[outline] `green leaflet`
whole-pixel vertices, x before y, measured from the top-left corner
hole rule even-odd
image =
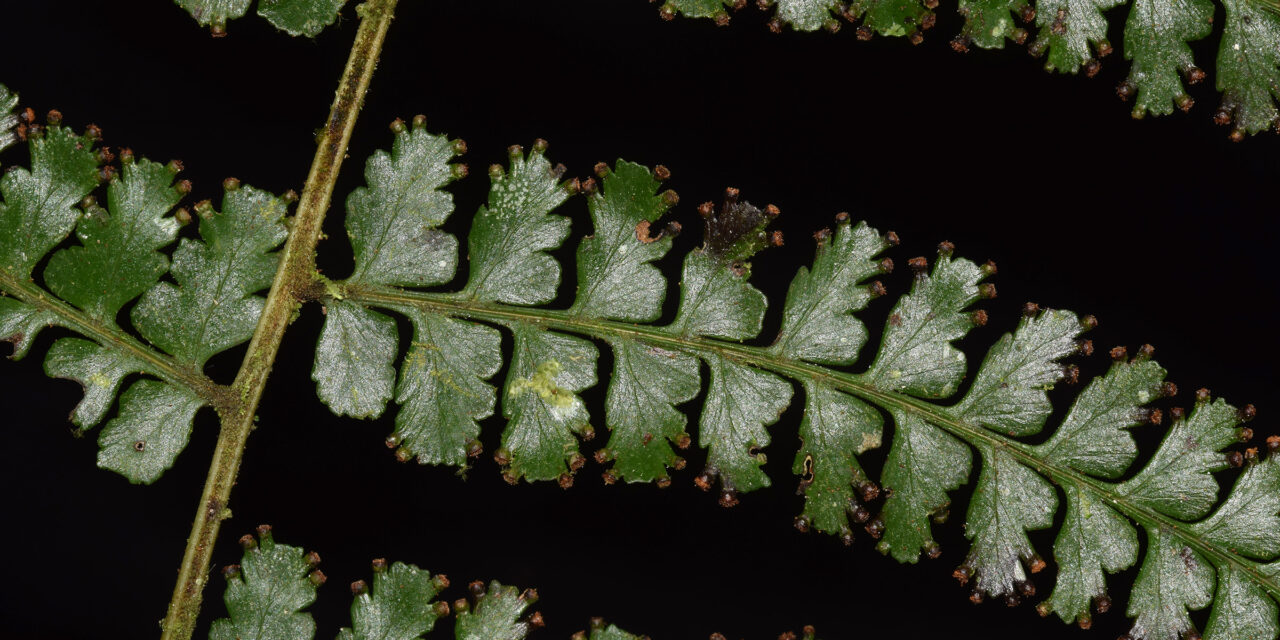
[[[0,177],[0,192],[4,199],[0,206],[0,269],[15,277],[28,279],[36,263],[70,233],[82,213],[73,207],[98,185],[98,161],[92,149],[95,140],[88,135],[78,136],[69,129],[54,125],[41,135],[29,134],[31,169],[17,167]]]
[[[588,640],[640,640],[641,637],[625,632],[614,625],[610,625],[605,628],[602,623],[598,628],[594,623]]]
[[[224,598],[231,618],[216,619],[209,634],[210,640],[310,640],[315,637],[315,626],[310,613],[300,611],[315,600],[316,591],[327,579],[316,569],[320,559],[316,553],[303,554],[303,550],[274,542],[269,525],[258,526],[258,540],[246,534],[240,541],[245,550],[241,563],[222,570],[228,584]],[[450,584],[443,575],[434,576],[416,566],[379,559],[373,561],[374,578],[372,586],[361,579],[350,586],[355,597],[351,607],[352,626],[340,629],[337,640],[420,640],[433,629],[438,618],[448,615],[449,605],[433,599]],[[468,585],[475,601],[457,600],[454,636],[457,640],[521,640],[540,623],[537,614],[525,616],[525,611],[539,600],[535,589],[522,591],[493,580],[486,589],[481,580]],[[573,640],[642,640],[648,637],[631,634],[596,617],[590,621],[590,635],[583,631],[573,634]],[[808,626],[803,629],[802,640],[815,640],[815,630]]]
[[[144,159],[135,161],[131,156],[124,156],[122,177],[112,179],[108,189],[108,211],[95,206],[88,207],[77,225],[77,237],[82,244],[59,251],[52,257],[44,273],[47,284],[54,293],[105,323],[114,325],[117,313],[125,304],[150,289],[169,268],[169,259],[158,251],[174,241],[179,225],[175,219],[166,215],[189,189],[189,184],[173,185],[177,165],[164,166]]]
[[[569,218],[548,214],[571,194],[568,184],[558,182],[564,167],[553,168],[544,156],[545,141],[537,141],[527,157],[518,145],[509,149],[510,171],[505,173],[497,164],[490,168],[492,183],[488,205],[477,212],[468,238],[470,275],[462,295],[475,300],[505,302],[515,304],[541,304],[553,299],[560,280],[560,265],[544,251],[560,246],[569,232]]]
[[[764,229],[776,214],[776,209],[763,211],[745,202],[738,202],[736,191],[730,191],[719,215],[705,215],[704,245],[687,254],[682,271],[680,306],[675,319],[668,330],[686,336],[706,336],[736,340],[744,340],[755,336],[760,332],[767,302],[764,295],[749,283],[751,265],[747,260],[770,243]]]
[[[1269,458],[1264,462],[1250,466],[1236,483],[1228,498],[1213,515],[1193,525],[1194,530],[1208,540],[1236,549],[1241,555],[1257,559],[1268,559],[1280,553],[1280,469],[1280,462],[1273,458]]]
[[[914,414],[893,411],[895,431],[881,478],[882,485],[890,491],[879,517],[884,523],[883,539],[876,545],[879,551],[891,555],[900,562],[916,562],[922,549],[936,554],[936,544],[931,533],[929,518],[945,519],[950,502],[947,492],[960,486],[969,476],[972,454],[964,444],[946,432],[926,423]]]
[[[687,417],[673,406],[693,399],[701,388],[698,358],[627,339],[609,340],[614,356],[614,366],[606,398],[606,423],[612,432],[604,454],[605,459],[615,460],[610,472],[615,476],[630,481],[646,482],[668,478],[666,468],[682,463],[670,446],[669,441],[686,448],[691,440],[685,431]]]
[[[1220,110],[1235,118],[1235,129],[1254,134],[1276,124],[1278,115],[1275,100],[1280,99],[1280,14],[1258,2],[1247,0],[1223,0],[1226,11],[1226,22],[1218,53],[1218,69],[1217,88],[1224,93]]]
[[[1072,312],[1049,310],[1036,316],[1024,317],[1016,332],[1004,335],[988,352],[967,394],[953,409],[954,414],[1011,436],[1024,436],[1039,432],[1052,409],[1046,392],[1065,375],[1058,360],[1077,351],[1075,339],[1084,328]]]
[[[1116,487],[1119,493],[1155,510],[1183,520],[1192,520],[1205,515],[1217,500],[1218,484],[1210,473],[1227,468],[1228,464],[1221,450],[1238,440],[1236,409],[1220,399],[1213,402],[1199,402],[1186,420],[1176,419],[1155,455],[1137,475]]]
[[[1203,516],[1217,500],[1217,483],[1209,473],[1228,466],[1220,449],[1237,440],[1237,410],[1221,401],[1210,403],[1205,397],[1185,419],[1178,415],[1155,455],[1132,479],[1116,485],[1103,484],[1105,490],[1182,521]],[[1137,544],[1135,529],[1091,489],[1068,489],[1068,515],[1054,548],[1061,565],[1057,585],[1045,609],[1057,611],[1064,620],[1089,619],[1089,601],[1105,593],[1103,570],[1114,572],[1129,567],[1136,558]],[[1213,601],[1214,572],[1205,556],[1159,526],[1146,525],[1149,546],[1127,610],[1136,620],[1131,636],[1141,639],[1173,640],[1192,627],[1187,612],[1206,607]],[[1060,445],[1086,454],[1087,447],[1076,443],[1110,434],[1117,448],[1129,454],[1101,459],[1091,456],[1064,458],[1071,465],[1108,478],[1120,474],[1134,457],[1131,440],[1113,427],[1129,427],[1142,416],[1137,407],[1153,398],[1163,370],[1139,356],[1133,363],[1118,363],[1098,385],[1120,391],[1100,395],[1084,392],[1063,427],[1042,449],[1054,454]],[[1246,472],[1226,503],[1210,518],[1188,528],[1201,538],[1243,555],[1269,557],[1280,550],[1280,533],[1273,528],[1280,505],[1274,470],[1257,465]],[[1215,605],[1209,638],[1273,637],[1274,618],[1258,617],[1253,610],[1271,611],[1258,597],[1266,593],[1257,583],[1245,578],[1236,565],[1226,564],[1218,568],[1225,581],[1220,587],[1223,597]],[[1068,427],[1082,404],[1128,398],[1114,404],[1108,414],[1094,414],[1093,427],[1072,432]],[[1241,609],[1243,602],[1250,613],[1218,612],[1221,607]]]
[[[868,480],[855,456],[871,449],[881,447],[883,422],[879,412],[863,401],[819,383],[808,381],[805,385],[805,411],[800,427],[801,444],[792,471],[802,476],[801,484],[806,498],[803,516],[805,523],[819,531],[841,533],[849,529],[848,516],[854,497],[853,487]]]
[[[1130,598],[1127,614],[1136,619],[1130,635],[1141,640],[1175,640],[1193,626],[1187,612],[1203,608],[1212,601],[1214,574],[1212,568],[1199,553],[1180,543],[1174,537],[1156,529],[1148,529],[1148,549]]]
[[[501,458],[509,458],[508,479],[546,480],[570,477],[585,460],[577,451],[577,434],[589,439],[594,435],[585,406],[576,393],[596,384],[595,367],[598,354],[592,342],[579,338],[550,332],[523,323],[510,326],[515,342],[514,353],[503,396],[503,412],[509,422],[503,433]]]
[[[776,4],[775,17],[770,27],[777,30],[776,24],[784,23],[799,31],[814,31],[820,28],[838,30],[839,24],[837,18],[841,16],[844,8],[839,0],[770,0],[759,4],[762,9]],[[728,23],[730,17],[725,7],[736,8],[742,6],[733,0],[667,0],[660,9],[662,17],[669,19],[678,14],[694,18],[711,18],[721,25]],[[888,19],[895,20],[902,16],[919,17],[908,11],[902,14],[902,8],[884,10],[877,18],[876,29]],[[904,33],[886,33],[886,35],[901,35]]]
[[[1095,598],[1106,594],[1105,573],[1114,573],[1132,566],[1138,556],[1138,533],[1127,519],[1091,492],[1074,487],[1065,487],[1067,510],[1063,526],[1054,544],[1054,557],[1058,564],[1057,583],[1047,602],[1049,608],[1069,623],[1079,619],[1089,621],[1091,604]]]
[[[492,415],[496,396],[495,388],[484,381],[496,374],[502,363],[500,334],[493,328],[426,313],[411,313],[410,318],[414,325],[414,340],[402,366],[395,399],[403,406],[396,418],[396,431],[388,439],[388,444],[401,446],[396,455],[404,460],[414,456],[422,463],[465,464],[468,455],[476,445],[480,429],[476,421]]]
[[[685,335],[699,335],[741,340],[753,337],[760,332],[766,305],[765,295],[747,282],[750,272],[750,264],[738,263],[727,269],[725,262],[702,249],[696,249],[687,256],[684,264],[679,312],[671,328]]]
[[[769,435],[765,427],[776,422],[789,404],[792,393],[791,385],[777,375],[752,368],[716,356],[703,356],[710,369],[710,381],[699,425],[699,445],[708,449],[707,470],[720,477],[725,490],[746,492],[771,485],[770,480],[759,468],[766,460],[762,449],[769,444]]]
[[[1256,638],[1260,640],[1271,640],[1280,635],[1280,626],[1276,601],[1267,595],[1265,591],[1247,577],[1242,570],[1231,565],[1223,565],[1218,571],[1214,605],[1204,636],[1207,640],[1228,640],[1234,638]]]
[[[226,20],[242,17],[247,10],[251,0],[175,0],[176,4],[189,12],[196,21],[202,26],[211,26],[213,33],[217,35],[225,33]]]
[[[303,35],[314,38],[326,27],[333,23],[346,0],[258,0],[258,14],[269,21],[272,25],[294,36]],[[242,17],[248,9],[251,0],[175,0],[176,4],[189,12],[201,26],[211,26],[214,37],[224,35],[227,20]]]
[[[315,567],[321,562],[317,554],[274,542],[269,525],[258,526],[258,540],[246,535],[240,541],[245,550],[240,564],[227,566],[222,572],[227,581],[225,599],[230,618],[215,620],[210,632],[210,640],[310,640],[315,637],[315,626],[310,613],[301,611],[315,600],[317,588],[327,580]],[[371,586],[361,579],[350,586],[355,597],[351,607],[352,626],[340,629],[337,640],[419,640],[432,631],[438,619],[449,614],[448,604],[434,600],[449,584],[448,579],[411,565],[379,559],[373,561],[374,578]],[[469,586],[475,603],[457,600],[454,636],[457,640],[522,640],[538,622],[535,614],[525,617],[525,611],[539,600],[534,589],[522,591],[493,580],[487,588],[478,580]],[[648,637],[629,633],[596,617],[590,622],[590,635],[581,631],[573,635],[573,640],[641,640]],[[814,628],[805,626],[802,640],[815,640]]]
[[[59,317],[52,313],[40,310],[12,298],[0,297],[0,338],[13,344],[13,353],[10,358],[16,360],[25,357],[40,330],[57,323]]]
[[[910,293],[902,297],[891,311],[879,354],[865,376],[876,387],[922,397],[942,398],[953,395],[966,372],[965,354],[950,343],[964,336],[974,325],[974,320],[962,310],[980,297],[978,283],[988,274],[968,260],[951,258],[948,252],[942,252],[930,276],[919,271]]]
[[[979,446],[983,462],[978,482],[971,500],[964,534],[974,542],[965,563],[976,570],[977,586],[993,596],[1012,594],[1027,577],[1020,560],[1030,561],[1036,556],[1025,531],[1045,528],[1051,525],[1057,508],[1056,494],[1049,482],[1019,462],[1008,452],[997,448]]]
[[[19,124],[19,118],[13,113],[18,101],[18,95],[12,92],[0,83],[0,152],[18,142],[18,136],[14,130]]]
[[[78,338],[68,337],[57,340],[51,347],[44,363],[46,375],[74,380],[82,385],[84,397],[77,405],[71,416],[73,422],[83,430],[98,424],[110,407],[125,376],[131,373],[149,371],[148,365],[127,355],[108,349],[94,342]]]
[[[588,202],[595,232],[581,241],[577,253],[578,291],[570,313],[589,317],[651,322],[660,315],[665,291],[665,278],[651,262],[664,256],[670,248],[673,234],[653,228],[652,224],[671,207],[668,197],[655,195],[660,185],[647,168],[637,164],[619,160],[612,171],[602,165],[596,170],[602,174],[602,190],[589,196]]]
[[[221,213],[215,212],[207,202],[197,206],[203,242],[182,240],[173,257],[172,273],[179,286],[163,281],[150,289],[132,310],[132,320],[142,336],[183,362],[200,367],[213,355],[250,339],[265,301],[252,293],[269,287],[277,267],[278,255],[273,251],[288,235],[282,221],[286,212],[286,201],[251,187],[228,182]]]
[[[359,305],[335,299],[326,305],[324,324],[317,344],[312,376],[317,385],[317,395],[335,414],[363,418],[375,418],[381,414],[392,394],[395,378],[393,363],[398,348],[398,330],[392,318]]]
[[[531,590],[522,593],[515,587],[503,585],[493,580],[486,592],[480,587],[474,606],[459,609],[455,626],[455,640],[521,640],[529,633],[529,623],[519,621],[519,617],[527,607],[536,602],[536,593]]]
[[[152,483],[172,465],[177,456],[186,446],[192,427],[192,420],[204,401],[184,389],[165,383],[144,379],[136,382],[121,395],[119,415],[104,426],[99,438],[98,466],[116,471],[135,483]]]
[[[1020,0],[959,0],[958,4],[959,12],[966,17],[962,33],[962,37],[982,48],[1003,48],[1006,39],[1019,40],[1019,36],[1025,38],[1025,30],[1016,27],[1012,12],[1027,4]]]
[[[1036,0],[1036,24],[1041,28],[1030,50],[1039,53],[1047,47],[1048,55],[1044,66],[1047,71],[1054,71],[1076,73],[1082,65],[1096,60],[1089,45],[1094,43],[1100,58],[1112,48],[1106,39],[1107,22],[1102,12],[1119,4],[1124,0]]]
[[[426,571],[414,566],[397,562],[388,567],[385,560],[375,560],[374,565],[374,578],[371,591],[363,582],[352,585],[357,594],[351,608],[352,627],[341,629],[338,640],[417,640],[433,628],[440,612],[433,599],[448,583],[441,576],[433,577]]]
[[[615,625],[610,624],[606,626],[604,618],[592,618],[590,622],[590,633],[589,637],[584,631],[579,631],[572,636],[570,640],[646,640],[649,636],[639,636],[631,634],[619,628]],[[806,640],[812,640],[807,637]]]
[[[313,38],[334,22],[339,11],[347,0],[259,0],[258,13],[276,27],[294,36],[302,35]]]
[[[368,160],[365,173],[368,186],[355,189],[348,198],[345,223],[355,257],[355,268],[349,282],[418,286],[442,284],[452,279],[457,267],[457,239],[437,229],[454,210],[451,194],[439,190],[464,172],[462,165],[450,165],[448,161],[461,151],[462,144],[426,132],[424,119],[416,118],[410,130],[397,121],[392,152],[377,151]]]
[[[1063,422],[1046,442],[1036,448],[1038,457],[1066,465],[1085,473],[1104,478],[1115,478],[1126,470],[1137,454],[1136,444],[1126,430],[1142,422],[1141,406],[1161,396],[1161,383],[1166,372],[1152,360],[1141,360],[1132,363],[1116,362],[1104,376],[1095,379],[1080,393]]]
[[[1165,115],[1173,112],[1174,105],[1190,107],[1179,73],[1188,74],[1193,80],[1203,74],[1195,67],[1189,42],[1207,37],[1212,31],[1213,3],[1208,0],[1135,0],[1125,25],[1124,38],[1124,54],[1126,59],[1134,61],[1126,83],[1137,90],[1133,113],[1134,117],[1141,117],[1148,112],[1154,115]]]
[[[838,221],[835,233],[820,231],[812,271],[802,266],[791,282],[784,308],[782,327],[770,350],[779,356],[824,364],[852,364],[868,336],[865,325],[852,314],[865,307],[872,297],[870,289],[860,283],[870,277],[884,272],[886,266],[873,258],[891,244],[863,222],[851,227],[845,213]]]
[[[835,19],[841,8],[839,0],[777,0],[776,17],[799,31],[812,31],[835,24]]]
[[[311,640],[314,636],[315,624],[310,614],[300,611],[315,601],[316,587],[324,581],[322,574],[313,570],[320,558],[315,554],[304,554],[303,549],[275,543],[269,527],[258,527],[259,536],[256,542],[248,535],[240,541],[247,547],[240,564],[227,567],[223,572],[228,581],[224,599],[230,617],[215,620],[210,631],[209,640]]]
[[[854,0],[849,7],[849,14],[855,18],[862,18],[864,26],[871,29],[884,36],[912,36],[919,32],[922,25],[933,20],[933,12],[925,7],[920,0]]]
[[[661,7],[662,16],[673,16],[677,13],[694,18],[714,18],[718,21],[727,21],[729,17],[724,7],[732,5],[732,0],[668,0]]]
[[[213,621],[209,640],[313,640],[316,626],[310,613],[301,611],[315,601],[317,588],[327,579],[315,568],[321,560],[317,554],[274,542],[270,526],[258,526],[258,539],[245,535],[240,541],[245,550],[241,562],[222,570],[228,584],[224,598],[230,617]],[[448,613],[449,606],[433,600],[449,583],[445,576],[433,576],[413,565],[375,560],[372,588],[362,580],[351,585],[355,597],[351,607],[352,626],[339,630],[338,640],[418,640],[433,629],[438,618]],[[526,608],[538,601],[535,590],[522,592],[494,581],[486,594],[481,582],[471,585],[476,604],[458,603],[455,636],[458,640],[520,640],[528,633],[530,625],[518,619]],[[610,626],[604,639],[615,640],[634,638]]]

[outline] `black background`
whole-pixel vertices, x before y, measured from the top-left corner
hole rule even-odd
[[[1114,55],[1096,78],[1046,75],[1022,48],[957,55],[946,44],[960,25],[948,3],[921,47],[893,38],[858,43],[850,27],[838,34],[769,34],[756,10],[742,11],[729,29],[690,19],[665,24],[643,0],[457,1],[402,2],[334,200],[362,183],[363,158],[391,143],[387,122],[424,112],[432,130],[467,139],[472,177],[451,187],[459,207],[449,229],[460,234],[488,188],[483,167],[504,160],[506,145],[549,139],[549,157],[584,178],[596,161],[618,158],[669,166],[682,201],[672,214],[687,227],[665,269],[700,240],[694,206],[735,185],[755,204],[776,203],[788,242],[755,260],[755,282],[777,303],[796,267],[810,259],[811,235],[840,210],[902,236],[898,264],[951,239],[961,255],[1000,264],[990,324],[965,340],[972,363],[1001,332],[1014,327],[1020,305],[1027,300],[1098,315],[1097,346],[1153,344],[1187,404],[1192,390],[1205,385],[1237,404],[1257,403],[1259,436],[1272,434],[1275,288],[1273,281],[1278,140],[1271,133],[1234,145],[1211,122],[1214,37],[1195,48],[1211,79],[1191,91],[1198,104],[1191,114],[1134,122],[1112,91],[1128,67]],[[449,469],[397,464],[383,444],[395,410],[373,424],[332,417],[316,400],[308,370],[321,316],[314,305],[291,327],[269,385],[214,561],[219,567],[239,559],[235,538],[263,521],[274,525],[279,540],[319,551],[329,580],[312,609],[324,638],[348,622],[346,583],[367,577],[374,557],[412,562],[453,578],[452,600],[476,577],[538,587],[548,627],[534,637],[565,638],[595,615],[661,638],[766,638],[812,623],[825,638],[1114,637],[1128,628],[1122,610],[1134,570],[1111,580],[1118,605],[1088,632],[1038,618],[1031,606],[971,605],[949,574],[967,549],[961,518],[970,488],[958,492],[951,522],[937,529],[943,558],[905,567],[876,553],[866,533],[848,550],[831,536],[797,533],[791,522],[802,506],[789,468],[797,443],[798,407],[773,427],[767,471],[775,483],[727,511],[691,483],[706,456],[696,449],[671,488],[601,485],[599,465],[589,463],[568,492],[549,484],[506,487],[487,453],[463,482]],[[70,125],[101,124],[108,143],[159,160],[182,158],[198,199],[219,197],[219,180],[228,175],[273,191],[300,189],[355,28],[354,10],[315,40],[287,38],[256,17],[232,22],[228,38],[214,40],[168,1],[6,3],[0,17],[0,78],[39,113],[57,107]],[[46,331],[27,360],[3,365],[4,580],[0,582],[0,636],[40,638],[149,637],[157,633],[217,432],[212,412],[200,413],[188,450],[154,487],[137,487],[95,466],[95,434],[79,438],[64,417],[80,396],[76,383],[43,377],[40,356],[62,331]],[[335,278],[351,269],[339,206],[330,215],[320,263]],[[243,347],[213,359],[207,373],[229,382],[243,354]],[[197,636],[224,610],[215,574]],[[566,204],[577,237],[590,230],[582,198]],[[874,329],[892,301],[881,299],[862,315]],[[910,284],[904,268],[887,280],[893,298]],[[491,453],[502,422],[489,420],[482,438]],[[1079,361],[1087,374],[1105,369],[1105,354]],[[1036,577],[1040,600],[1052,587],[1052,570]],[[585,394],[597,417],[604,394],[600,387]],[[1112,42],[1119,46],[1123,11],[1113,16]],[[1161,429],[1137,430],[1148,451]],[[1050,558],[1052,533],[1032,537]],[[865,457],[877,474],[884,450]],[[778,327],[775,306],[763,335]],[[1063,407],[1070,390],[1053,392]]]

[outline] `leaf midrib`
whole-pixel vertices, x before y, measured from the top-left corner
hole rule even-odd
[[[519,307],[459,299],[450,294],[437,294],[365,285],[350,284],[343,287],[342,296],[361,303],[395,310],[422,309],[453,316],[494,322],[524,322],[599,338],[622,336],[676,348],[686,352],[707,352],[791,377],[823,382],[880,406],[910,412],[966,441],[970,445],[1002,448],[1019,462],[1058,484],[1070,484],[1099,496],[1129,518],[1147,529],[1167,532],[1208,557],[1215,566],[1232,565],[1266,590],[1273,599],[1280,600],[1280,584],[1262,573],[1257,564],[1197,536],[1189,530],[1191,523],[1172,518],[1108,489],[1105,483],[1066,466],[1036,456],[1033,447],[957,418],[944,407],[900,393],[881,390],[873,386],[865,375],[848,373],[781,357],[762,348],[715,339],[680,335],[669,333],[661,327],[573,316],[559,310]]]

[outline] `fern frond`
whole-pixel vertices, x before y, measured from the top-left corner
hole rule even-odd
[[[108,421],[99,438],[98,464],[141,484],[155,481],[185,447],[195,414],[203,405],[221,409],[229,405],[228,391],[205,376],[201,368],[211,356],[249,339],[263,304],[253,293],[268,286],[277,264],[272,249],[284,239],[285,201],[228,180],[224,212],[218,215],[207,201],[196,206],[203,242],[183,238],[171,261],[161,250],[172,243],[192,214],[174,207],[192,188],[186,180],[177,180],[180,163],[157,164],[122,150],[117,171],[110,153],[94,148],[100,133],[94,126],[81,136],[60,125],[61,114],[52,111],[48,128],[32,125],[27,131],[32,167],[10,170],[0,182],[0,288],[8,297],[0,297],[0,335],[14,344],[14,358],[24,357],[41,328],[61,325],[88,338],[63,337],[51,346],[44,367],[49,375],[78,381],[86,393],[70,417],[80,429],[89,429],[103,420],[119,394],[119,415]],[[35,267],[75,229],[77,244],[54,251],[39,274]],[[101,182],[106,182],[106,208],[99,206],[94,194]],[[136,298],[128,326],[121,326],[123,308]],[[126,378],[137,373],[153,377],[135,381],[120,394]],[[133,329],[158,349],[141,343],[128,329]],[[170,272],[180,286],[160,280]]]
[[[293,36],[314,37],[335,21],[340,10],[347,0],[259,0],[257,13],[277,28]],[[212,35],[216,37],[226,35],[226,21],[242,17],[248,10],[251,0],[174,0],[176,4],[186,10],[200,25],[210,27]]]
[[[1113,44],[1106,38],[1108,24],[1105,12],[1129,0],[958,0],[957,8],[965,23],[951,46],[962,53],[970,47],[1003,48],[1007,39],[1027,46],[1033,56],[1045,58],[1045,70],[1093,76],[1100,70],[1101,60],[1113,52]],[[1209,0],[1132,0],[1124,26],[1123,56],[1133,62],[1127,78],[1116,89],[1122,99],[1134,98],[1133,118],[1190,110],[1194,103],[1183,85],[1200,83],[1207,75],[1194,61],[1189,43],[1208,37],[1213,30],[1214,4]],[[1235,140],[1280,125],[1276,102],[1280,97],[1280,7],[1275,0],[1222,0],[1227,14],[1217,61],[1217,88],[1224,96],[1214,119],[1220,124],[1234,124],[1230,136]],[[784,23],[799,31],[840,30],[841,20],[859,25],[857,38],[865,40],[873,35],[904,36],[917,45],[936,20],[937,0],[776,0],[757,3],[762,9],[777,6],[768,27],[777,33]],[[714,19],[720,26],[730,23],[729,10],[741,9],[747,3],[733,0],[669,0],[660,7],[660,16],[669,20],[678,15]],[[1027,31],[1032,27],[1037,28],[1034,38]],[[1027,26],[1017,27],[1016,16]]]
[[[1245,476],[1212,517],[1219,490],[1213,474],[1246,459],[1226,448],[1252,434],[1238,425],[1254,414],[1199,392],[1191,413],[1174,412],[1162,446],[1132,477],[1120,482],[1138,456],[1129,428],[1163,419],[1148,403],[1176,392],[1145,346],[1132,358],[1117,348],[1112,369],[1086,386],[1046,441],[1032,446],[1021,439],[1041,431],[1053,410],[1047,390],[1078,375],[1061,359],[1093,348],[1081,335],[1097,323],[1093,318],[1028,305],[1018,327],[992,345],[963,396],[956,398],[968,370],[966,354],[952,344],[989,319],[970,305],[996,292],[986,280],[996,268],[953,256],[954,247],[944,242],[932,266],[923,256],[906,261],[916,276],[911,289],[890,310],[878,351],[865,373],[853,374],[837,368],[855,362],[868,333],[855,314],[885,288],[872,278],[894,267],[881,253],[898,242],[840,214],[834,229],[821,231],[813,268],[800,270],[787,293],[779,334],[767,348],[741,344],[760,333],[767,300],[749,281],[752,255],[782,239],[766,230],[777,208],[755,208],[729,189],[723,207],[700,206],[706,242],[684,258],[678,308],[670,325],[655,325],[666,284],[651,263],[665,254],[677,225],[651,231],[676,198],[658,191],[667,172],[625,163],[596,167],[603,184],[582,183],[597,231],[579,246],[578,291],[565,311],[534,307],[554,298],[560,266],[546,253],[567,235],[567,220],[550,211],[568,196],[540,141],[529,155],[513,148],[510,172],[492,168],[493,190],[471,227],[470,281],[457,293],[426,292],[372,281],[361,271],[346,282],[327,282],[325,335],[365,336],[338,350],[322,339],[314,373],[322,391],[336,380],[343,384],[334,411],[347,412],[350,398],[385,398],[397,345],[386,330],[362,334],[357,328],[384,309],[406,315],[415,325],[414,343],[400,368],[401,411],[389,442],[399,458],[462,465],[479,451],[477,421],[493,412],[499,394],[507,422],[496,457],[509,481],[556,479],[565,487],[585,462],[577,443],[595,433],[578,393],[595,384],[596,337],[615,352],[603,420],[612,437],[595,458],[612,464],[604,479],[669,483],[669,470],[685,466],[674,450],[693,441],[676,406],[698,394],[700,360],[711,373],[695,436],[709,462],[695,482],[708,489],[718,477],[724,506],[771,481],[761,470],[771,425],[791,403],[791,378],[804,388],[803,442],[793,464],[807,501],[796,526],[852,538],[854,524],[864,524],[880,551],[907,563],[940,553],[930,522],[946,520],[952,491],[970,480],[974,450],[982,462],[965,520],[971,547],[956,575],[981,595],[1017,600],[1034,594],[1030,576],[1046,566],[1027,533],[1052,526],[1062,487],[1067,515],[1052,550],[1059,567],[1056,587],[1038,610],[1089,626],[1092,606],[1107,600],[1106,575],[1137,563],[1139,526],[1151,541],[1129,604],[1134,639],[1173,640],[1191,627],[1187,612],[1215,604],[1208,638],[1275,637],[1274,599],[1280,592],[1273,567],[1280,552],[1280,492],[1272,462],[1249,458]],[[445,140],[427,134],[420,119],[412,132],[399,131],[391,165],[406,176],[450,175],[447,153],[413,155],[405,142],[418,139],[446,150]],[[877,485],[861,467],[857,456],[885,442],[879,407],[894,420],[888,460]],[[502,364],[496,326],[509,332],[515,344],[509,373],[498,393],[485,382]],[[356,215],[419,220],[441,194],[404,208],[358,209]],[[346,374],[375,360],[376,377]],[[888,497],[873,517],[881,486]],[[383,400],[371,403],[369,414],[382,411]]]

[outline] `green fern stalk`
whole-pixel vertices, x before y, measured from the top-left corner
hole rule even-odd
[[[190,637],[199,611],[201,595],[214,546],[261,396],[283,335],[300,302],[298,293],[308,287],[314,270],[315,250],[337,176],[398,0],[370,0],[358,8],[361,23],[329,115],[318,141],[317,150],[273,281],[243,363],[230,389],[237,401],[234,410],[221,412],[222,425],[167,617],[163,625],[163,640],[185,640]]]

